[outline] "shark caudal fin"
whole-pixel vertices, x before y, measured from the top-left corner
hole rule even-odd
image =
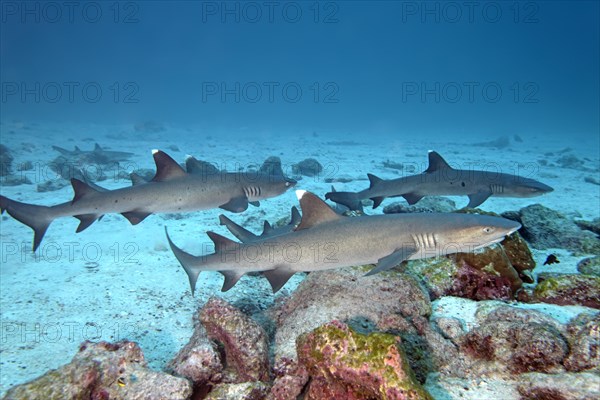
[[[48,227],[54,218],[50,212],[51,208],[46,206],[41,206],[23,203],[12,200],[4,196],[0,196],[0,211],[2,214],[6,210],[12,217],[34,230],[34,238],[32,250],[36,251],[40,244]]]
[[[325,194],[325,198],[339,204],[341,204],[347,207],[353,211],[362,211],[362,205],[361,200],[356,192],[343,192],[333,191]]]
[[[199,266],[195,266],[198,258],[184,251],[175,245],[172,241],[168,233],[167,227],[165,227],[165,231],[168,242],[173,253],[183,268],[188,276],[192,294],[193,297],[196,284],[199,274],[202,270]]]
[[[195,292],[195,288],[199,274],[203,271],[218,271],[225,277],[221,291],[224,292],[232,288],[244,274],[244,272],[228,269],[215,268],[215,264],[211,265],[207,260],[208,256],[202,256],[196,257],[184,251],[175,245],[170,238],[166,226],[165,231],[170,248],[185,271],[188,276],[192,294],[193,296]],[[206,233],[213,242],[215,246],[215,252],[219,253],[227,248],[231,249],[231,247],[239,246],[241,244],[210,231]]]

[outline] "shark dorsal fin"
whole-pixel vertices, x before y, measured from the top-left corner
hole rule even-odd
[[[132,186],[134,186],[142,184],[147,183],[147,181],[139,175],[134,172],[133,172],[131,173],[130,174],[130,178],[132,182]]]
[[[74,146],[74,152],[76,153],[80,153],[82,152],[80,148],[78,146]]]
[[[101,146],[97,143],[95,143],[94,151],[97,152],[102,152],[103,150]]]
[[[381,182],[384,180],[372,174],[368,173],[367,175],[370,182],[370,186],[369,189],[372,189]]]
[[[265,235],[270,233],[273,229],[271,225],[268,221],[265,220],[263,226],[263,231],[262,235]]]
[[[296,206],[292,206],[291,211],[291,219],[290,224],[293,225],[298,225],[301,221],[301,216]]]
[[[302,190],[297,190],[296,193],[299,200],[302,211],[302,215],[300,224],[296,228],[295,230],[299,230],[306,229],[325,222],[332,221],[342,218],[330,207],[322,200],[312,193]]]
[[[423,172],[428,173],[434,172],[442,169],[453,169],[444,159],[440,154],[434,151],[429,151],[428,155],[429,159],[429,167]]]
[[[162,151],[158,150],[153,150],[153,156],[156,166],[157,171],[152,181],[155,182],[160,182],[165,181],[186,175],[186,173],[181,166],[168,155]]]
[[[208,230],[207,234],[209,237],[213,242],[215,246],[215,252],[218,252],[223,250],[227,248],[227,247],[231,248],[231,246],[239,246],[239,243],[236,242],[232,240],[214,232]]]
[[[73,204],[82,198],[99,192],[84,182],[75,178],[71,178],[71,182],[74,192],[74,196],[72,200],[71,204]]]

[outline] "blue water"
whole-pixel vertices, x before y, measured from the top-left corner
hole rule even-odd
[[[594,1],[566,2],[429,2],[277,2],[265,5],[261,2],[83,2],[71,7],[55,3],[6,1],[2,3],[2,119],[15,119],[128,123],[151,119],[175,123],[194,124],[212,132],[233,133],[259,132],[292,135],[316,132],[349,135],[497,135],[518,133],[578,137],[585,140],[599,133],[599,3]]]

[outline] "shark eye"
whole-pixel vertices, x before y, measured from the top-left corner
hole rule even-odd
[[[494,228],[492,227],[484,227],[483,230],[484,233],[488,234],[493,232],[494,230]]]

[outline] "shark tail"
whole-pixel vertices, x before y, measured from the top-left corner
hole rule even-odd
[[[219,217],[220,225],[225,225],[230,232],[243,243],[250,242],[258,239],[259,237],[253,233],[240,226],[224,215],[221,214]]]
[[[341,192],[333,191],[325,194],[325,198],[332,201],[343,205],[347,207],[351,210],[362,210],[362,205],[361,200],[357,192]]]
[[[215,270],[214,266],[209,264],[205,257],[199,256],[201,257],[194,256],[184,251],[173,243],[169,235],[166,226],[165,231],[168,242],[173,253],[185,271],[188,277],[192,294],[193,297],[197,281],[200,272],[205,271],[213,271]],[[225,278],[223,286],[221,290],[224,292],[230,289],[234,286],[244,273],[233,270],[218,270]],[[215,243],[215,247],[217,250],[222,246],[227,245],[223,241],[235,242],[216,234],[208,232],[209,236]]]
[[[34,232],[33,251],[36,251],[40,244],[50,224],[54,219],[49,212],[51,208],[46,206],[42,206],[23,203],[12,200],[4,196],[0,196],[0,213],[4,213],[5,210],[14,218],[24,224],[32,228]]]

